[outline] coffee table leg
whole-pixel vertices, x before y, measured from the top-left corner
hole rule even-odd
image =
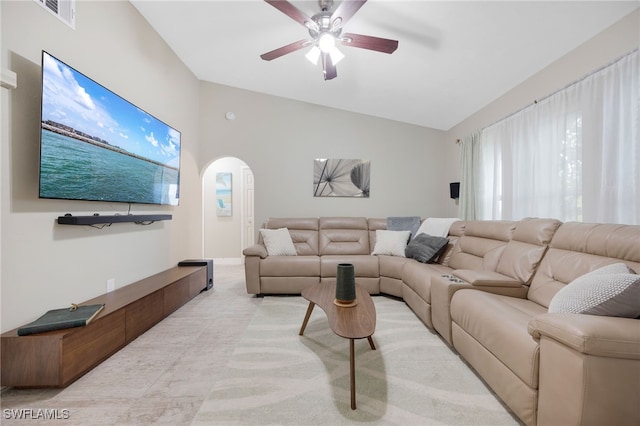
[[[376,348],[373,341],[371,336],[368,336],[367,338],[369,343],[372,350],[376,350]]]
[[[316,303],[310,302],[309,303],[308,308],[304,319],[300,330],[299,335],[303,335],[305,329],[307,325],[309,319],[314,308],[315,304]]]
[[[351,409],[354,410],[356,409],[356,402],[355,379],[355,356],[354,343],[354,339],[349,339],[350,343],[350,381],[351,403]]]

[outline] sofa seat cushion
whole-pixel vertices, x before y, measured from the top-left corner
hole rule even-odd
[[[320,275],[322,278],[331,277],[336,277],[337,271],[337,265],[341,263],[350,263],[354,265],[355,275],[357,277],[364,277],[379,278],[379,270],[378,259],[376,256],[366,255],[326,255],[320,257]]]
[[[260,275],[264,277],[320,277],[320,258],[317,256],[271,256],[260,260]]]
[[[385,277],[394,278],[400,280],[402,277],[402,270],[404,266],[407,262],[412,260],[402,257],[382,255],[378,255],[379,265],[379,273],[381,277]]]
[[[453,270],[451,268],[437,264],[425,264],[409,258],[403,267],[402,272],[402,280],[406,286],[413,290],[419,297],[427,303],[431,305],[431,280],[433,276],[439,276],[445,274],[451,274]]]
[[[536,389],[538,385],[539,351],[539,345],[528,332],[528,323],[534,316],[548,312],[545,308],[529,300],[493,294],[473,289],[465,289],[455,292],[451,302],[451,320],[470,335],[516,375],[530,388]],[[456,344],[454,336],[454,348]]]

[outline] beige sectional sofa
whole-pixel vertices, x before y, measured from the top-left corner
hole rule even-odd
[[[527,425],[640,425],[640,319],[548,312],[549,305],[556,294],[571,281],[605,265],[622,262],[634,271],[640,271],[640,226],[604,224],[562,223],[553,219],[528,218],[518,221],[457,221],[449,229],[449,245],[433,264],[398,256],[371,255],[376,243],[376,231],[386,229],[387,219],[348,217],[320,218],[272,218],[263,227],[269,229],[288,228],[297,256],[269,256],[262,241],[244,251],[247,292],[251,294],[299,294],[307,285],[335,280],[337,264],[347,262],[355,264],[356,280],[372,294],[388,294],[402,299],[428,327],[436,332],[464,358],[517,416]]]

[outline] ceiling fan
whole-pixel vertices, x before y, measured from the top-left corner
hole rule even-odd
[[[310,17],[286,0],[264,0],[269,4],[307,28],[311,39],[303,39],[279,48],[261,55],[262,59],[268,61],[275,59],[289,53],[311,46],[311,50],[305,56],[315,65],[320,57],[322,61],[324,79],[329,80],[337,77],[336,65],[344,56],[336,47],[336,42],[340,42],[342,45],[366,49],[391,54],[398,48],[398,41],[364,35],[348,33],[342,33],[343,27],[347,22],[363,5],[368,0],[343,0],[332,13],[333,0],[319,0],[321,12]]]

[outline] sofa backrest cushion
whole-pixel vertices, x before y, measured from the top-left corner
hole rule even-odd
[[[532,280],[528,295],[528,299],[548,308],[550,301],[560,289],[577,278],[603,266],[622,261],[637,273],[640,272],[640,225],[596,224],[569,222],[561,225],[554,235],[548,250],[539,265]]]
[[[547,249],[553,236],[561,224],[559,220],[554,219],[526,218],[517,222],[516,228],[511,239],[506,246],[498,264],[496,271],[500,273],[516,279],[522,283],[529,284],[538,265]]]
[[[298,255],[319,255],[319,237],[318,233],[319,221],[317,218],[269,218],[263,227],[270,229],[288,228],[290,234]],[[258,242],[262,242],[261,236]]]
[[[512,221],[467,221],[464,231],[464,235],[460,237],[449,259],[448,266],[454,269],[465,269],[486,270],[495,271],[501,256],[506,245],[511,239],[517,223]]]
[[[466,225],[466,221],[455,221],[451,226],[449,230],[449,237],[448,235],[449,242],[445,248],[440,254],[436,262],[441,264],[444,266],[449,266],[449,262],[454,249],[457,245],[459,238],[463,236],[465,231]]]
[[[369,232],[367,218],[363,217],[323,217],[319,219],[319,255],[348,255],[371,254],[371,248],[369,240]]]

